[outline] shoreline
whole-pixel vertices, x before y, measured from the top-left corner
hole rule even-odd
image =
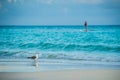
[[[97,62],[87,61],[75,61],[71,60],[73,61],[67,60],[55,60],[57,59],[53,60],[45,59],[40,59],[36,62],[32,61],[34,60],[24,59],[25,60],[21,59],[23,60],[19,59],[0,59],[0,72],[35,72],[46,71],[50,71],[65,70],[74,70],[78,69],[83,70],[87,69],[100,70],[98,69],[102,70],[100,69],[110,70],[114,69],[115,70],[120,70],[120,62],[99,62],[95,61]]]
[[[47,59],[40,59],[36,62],[32,61],[34,60],[24,59],[0,59],[0,72],[35,72],[46,71],[50,71],[65,70],[73,70],[78,69],[83,70],[88,69],[92,70],[91,69],[97,70],[101,69],[112,70],[110,69],[120,70],[120,62],[101,62],[95,61],[97,62],[93,61],[94,62],[90,61],[81,61],[65,60],[59,60],[53,59],[55,60]]]

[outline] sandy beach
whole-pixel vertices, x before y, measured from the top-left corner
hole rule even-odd
[[[1,72],[0,75],[0,80],[119,80],[120,78],[120,70],[115,70],[109,69],[103,70],[105,69],[100,70],[90,69],[81,70],[83,69],[77,69],[73,70],[63,70],[49,71],[33,72]]]
[[[27,60],[26,59],[21,61],[22,60],[1,59],[0,66],[0,80],[119,80],[120,78],[120,74],[119,63],[109,63],[107,62],[103,64],[104,63],[96,62],[91,63],[89,62],[84,62],[80,61],[80,64],[78,60],[77,62],[73,61],[71,62],[64,60],[64,62],[63,62],[59,60],[59,62],[56,60],[39,60],[37,64],[36,65],[33,61]]]

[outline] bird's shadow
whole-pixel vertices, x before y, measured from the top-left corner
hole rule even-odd
[[[33,65],[36,69],[37,68],[39,67],[38,61],[33,61],[32,63],[32,67]]]

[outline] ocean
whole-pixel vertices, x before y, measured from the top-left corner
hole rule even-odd
[[[57,25],[59,26],[0,26],[0,58],[9,59],[24,59],[37,53],[39,54],[39,59],[59,59],[70,60],[87,61],[91,61],[110,62],[120,62],[120,25],[92,25],[88,27],[89,29],[89,31],[88,32],[84,32],[84,26],[77,26],[67,25],[63,26]]]

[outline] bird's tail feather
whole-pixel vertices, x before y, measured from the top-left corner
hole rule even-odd
[[[31,59],[33,57],[28,57],[26,58]]]

